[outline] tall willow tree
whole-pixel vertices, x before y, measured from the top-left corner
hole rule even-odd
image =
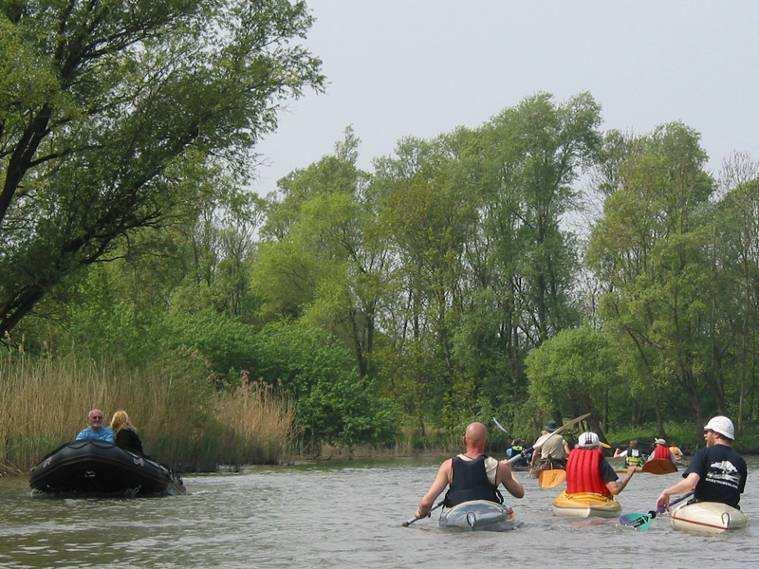
[[[209,163],[239,165],[253,143],[275,127],[278,101],[299,94],[305,86],[320,87],[319,62],[293,40],[303,37],[312,22],[304,3],[281,0],[120,0],[52,2],[0,1],[0,336],[11,330],[50,291],[84,266],[110,259],[115,247],[137,229],[161,227],[171,209],[193,202],[196,186],[183,183],[186,171]]]
[[[386,220],[403,285],[396,310],[402,321],[394,329],[414,354],[420,344],[431,357],[430,367],[435,369],[435,381],[420,377],[428,384],[427,395],[452,418],[482,414],[526,398],[525,353],[580,318],[571,301],[572,279],[578,265],[573,237],[561,228],[562,219],[574,208],[574,191],[570,188],[583,168],[592,162],[600,143],[600,106],[586,93],[557,104],[549,94],[539,94],[507,109],[476,130],[461,128],[431,140],[407,139],[398,144],[395,155],[376,161],[376,181],[386,187]]]
[[[704,170],[707,157],[699,142],[699,135],[681,123],[671,123],[656,129],[653,133],[630,142],[626,156],[616,173],[616,186],[605,201],[603,217],[593,230],[588,252],[589,261],[601,280],[610,285],[610,292],[603,297],[602,310],[606,323],[616,331],[628,364],[626,371],[649,393],[653,394],[653,403],[661,431],[663,407],[674,394],[683,394],[699,429],[704,415],[704,396],[715,384],[710,371],[709,298],[713,296],[713,282],[707,256],[709,211],[709,199],[714,189],[714,182]]]
[[[359,375],[365,376],[369,373],[375,342],[380,308],[390,276],[388,246],[379,226],[377,188],[371,184],[371,177],[357,167],[359,140],[349,127],[344,139],[337,144],[334,153],[303,169],[294,171],[279,181],[279,193],[269,199],[267,221],[261,232],[264,237],[253,272],[254,286],[264,300],[264,317],[298,317],[324,328],[341,338],[354,354]]]
[[[759,419],[759,374],[757,374],[759,354],[759,272],[759,178],[733,186],[717,204],[709,229],[711,236],[708,257],[710,264],[711,295],[708,303],[710,344],[708,366],[714,396],[719,410],[736,417],[739,430],[745,423]]]

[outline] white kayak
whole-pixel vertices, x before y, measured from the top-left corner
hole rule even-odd
[[[462,503],[448,509],[444,509],[439,518],[439,526],[442,528],[487,531],[506,531],[514,529],[520,525],[517,521],[515,512],[511,507],[486,500],[476,500]]]
[[[671,513],[672,526],[676,529],[711,534],[740,529],[745,527],[748,523],[748,517],[741,511],[723,503],[709,502],[697,502],[684,505],[675,509]]]

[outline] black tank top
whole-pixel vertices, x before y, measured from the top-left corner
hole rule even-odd
[[[467,501],[478,500],[485,500],[499,503],[503,503],[503,498],[494,486],[488,481],[485,465],[485,455],[471,461],[464,460],[458,456],[452,458],[453,479],[444,501],[445,507],[451,507]]]

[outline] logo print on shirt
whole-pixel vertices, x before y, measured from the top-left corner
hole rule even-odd
[[[740,480],[740,474],[737,468],[729,461],[725,460],[726,461],[716,462],[711,464],[706,475],[706,480],[713,483],[728,486],[737,490]]]

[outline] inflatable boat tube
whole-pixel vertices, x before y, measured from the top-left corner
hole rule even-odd
[[[42,459],[30,472],[30,485],[36,492],[51,495],[62,495],[108,497],[156,496],[185,494],[186,490],[179,476],[161,464],[147,457],[124,450],[112,444],[100,441],[76,441],[63,445]]]

